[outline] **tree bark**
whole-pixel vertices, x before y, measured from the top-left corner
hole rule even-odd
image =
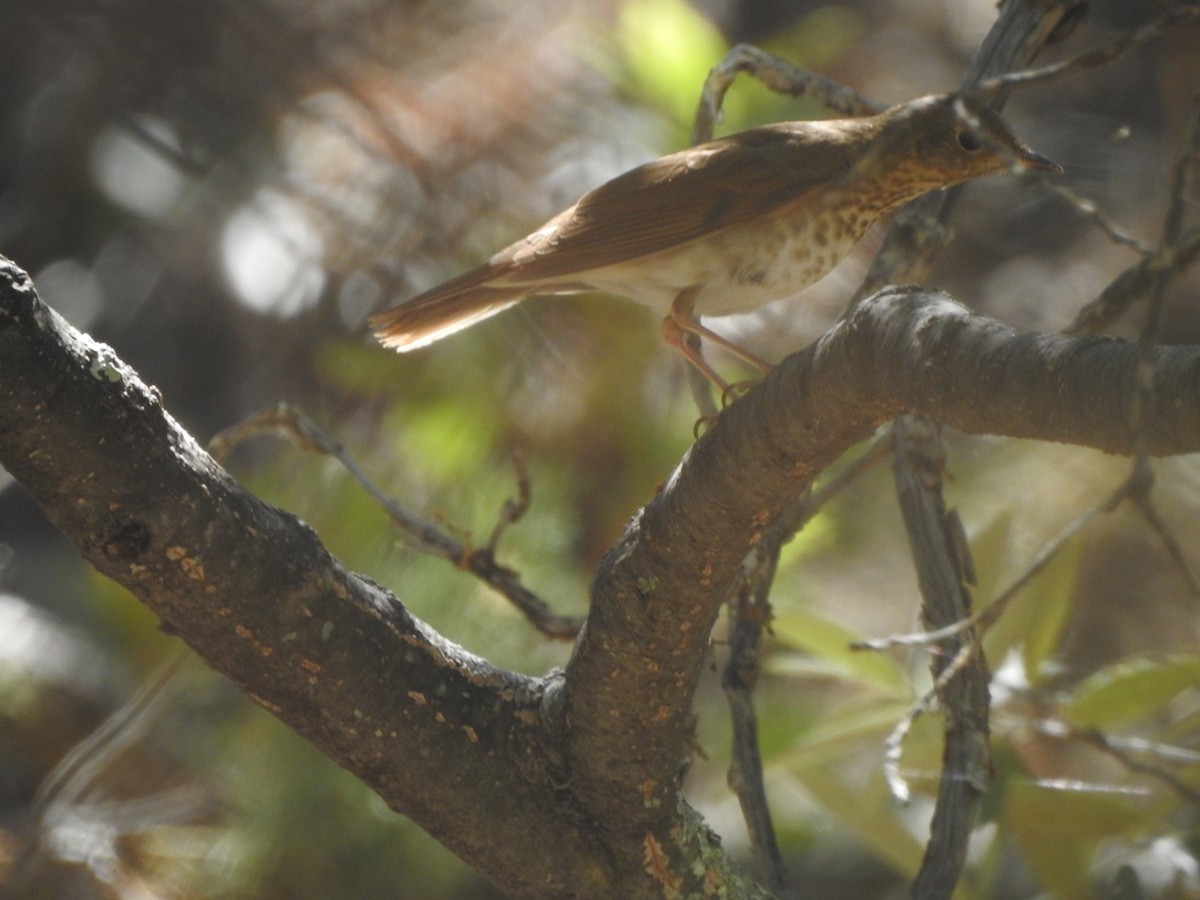
[[[534,679],[503,670],[461,649],[409,614],[400,601],[369,579],[346,571],[301,521],[256,499],[226,474],[164,410],[161,398],[105,347],[78,333],[39,301],[26,274],[6,260],[0,264],[0,462],[31,493],[92,564],[135,594],[204,659],[505,891],[522,897],[678,897],[723,889],[731,896],[766,896],[766,891],[740,874],[682,798],[679,778],[690,730],[690,706],[714,621],[747,553],[779,514],[839,455],[899,413],[922,412],[960,430],[1074,443],[1129,454],[1136,443],[1130,413],[1138,363],[1137,346],[1119,340],[1023,334],[967,311],[942,294],[912,288],[881,291],[731,406],[688,453],[667,485],[643,509],[595,576],[590,614],[565,673]],[[1158,350],[1154,371],[1157,406],[1143,417],[1146,447],[1156,455],[1200,451],[1200,348]]]

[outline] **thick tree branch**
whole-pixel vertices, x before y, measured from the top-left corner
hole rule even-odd
[[[716,614],[744,558],[774,520],[838,454],[899,413],[921,411],[962,430],[1084,444],[1114,453],[1131,453],[1135,439],[1128,413],[1139,359],[1136,345],[1112,339],[1074,339],[1019,332],[971,313],[941,293],[905,288],[887,290],[862,304],[815,345],[786,359],[760,386],[732,405],[690,452],[659,497],[646,506],[604,564],[593,587],[593,608],[567,672],[567,704],[574,782],[592,806],[606,810],[605,821],[629,823],[636,810],[670,810],[681,764],[680,750],[690,726],[690,701]],[[1200,451],[1200,350],[1177,348],[1158,351],[1155,394],[1163,399],[1145,425],[1153,454]]]
[[[208,662],[254,698],[504,889],[520,896],[561,895],[604,876],[586,826],[556,800],[541,721],[543,682],[501,670],[449,643],[413,617],[379,585],[344,570],[303,522],[254,498],[218,467],[162,408],[161,398],[103,346],[94,344],[41,304],[23,272],[0,260],[0,459],[95,567],[133,592]],[[538,870],[528,867],[529,847],[554,846]],[[512,822],[521,822],[522,840],[512,840]]]
[[[345,571],[301,522],[253,498],[220,470],[162,410],[160,399],[106,349],[89,341],[40,304],[21,270],[0,265],[0,459],[95,566],[135,593],[213,665],[503,888],[520,896],[593,895],[640,897],[730,883],[727,862],[680,800],[679,777],[690,724],[690,703],[714,621],[747,552],[825,465],[898,413],[921,410],[963,430],[1067,441],[1127,454],[1134,444],[1127,413],[1139,354],[1133,345],[1114,340],[1024,335],[966,311],[943,295],[910,289],[889,290],[864,303],[814,346],[789,358],[763,384],[732,405],[696,445],[604,562],[593,586],[593,608],[564,678],[532,679],[500,670],[437,636],[374,583]],[[1159,350],[1155,361],[1157,404],[1144,423],[1151,453],[1200,451],[1200,349]]]

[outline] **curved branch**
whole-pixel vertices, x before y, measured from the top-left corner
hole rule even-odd
[[[1067,441],[1125,454],[1134,444],[1127,413],[1139,357],[1135,346],[1114,340],[1022,334],[966,311],[942,294],[894,288],[866,302],[815,345],[793,356],[721,416],[607,557],[594,581],[592,610],[563,678],[532,679],[501,670],[442,639],[373,582],[345,571],[304,524],[245,493],[163,411],[160,398],[111,353],[75,332],[40,302],[20,269],[0,263],[0,461],[27,488],[95,566],[135,593],[215,667],[501,887],[524,897],[582,894],[639,897],[729,883],[736,874],[680,799],[679,778],[690,725],[689,707],[717,612],[748,551],[821,469],[880,424],[902,412],[923,411],[963,430]],[[1157,406],[1142,420],[1151,453],[1200,451],[1200,349],[1159,350],[1155,367]]]
[[[1129,419],[1138,363],[1137,346],[1120,340],[1027,334],[975,315],[940,292],[894,287],[871,297],[811,347],[788,358],[757,387],[733,404],[687,455],[658,497],[644,508],[603,563],[592,588],[592,611],[568,667],[566,713],[573,782],[586,807],[605,811],[600,820],[639,828],[647,815],[672,816],[691,718],[690,705],[717,613],[746,555],[780,513],[807,489],[815,475],[848,448],[900,413],[922,412],[963,431],[1068,442],[1128,455],[1134,448],[1134,430]],[[1192,347],[1160,349],[1155,370],[1157,406],[1144,423],[1150,452],[1160,455],[1200,451],[1200,349]]]
[[[134,593],[213,667],[231,678],[243,691],[372,787],[390,806],[410,817],[505,890],[519,896],[559,895],[592,883],[605,872],[596,843],[583,823],[557,795],[540,712],[545,683],[494,667],[440,637],[374,582],[346,571],[303,522],[258,500],[233,481],[162,408],[161,398],[105,347],[76,332],[39,301],[25,273],[0,258],[0,460],[95,567]],[[520,821],[521,841],[512,840],[512,823]],[[554,855],[530,848],[555,846]]]

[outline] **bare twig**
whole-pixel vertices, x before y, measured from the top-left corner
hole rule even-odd
[[[727,780],[739,800],[757,866],[774,890],[784,889],[788,881],[787,872],[775,833],[766,794],[753,693],[761,667],[760,656],[763,632],[772,617],[769,595],[778,561],[778,544],[771,548],[756,549],[748,555],[746,568],[754,570],[741,579],[742,587],[731,600],[732,624],[729,641],[729,658],[722,675],[722,686],[730,707],[732,738],[732,756]]]
[[[739,73],[749,74],[775,92],[796,97],[811,96],[829,108],[850,116],[864,116],[882,111],[887,106],[866,98],[848,87],[791,64],[755,46],[739,43],[710,72],[703,89],[694,124],[692,143],[696,144],[711,140],[720,117],[724,95]]]
[[[151,731],[163,712],[185,687],[179,673],[190,655],[180,644],[138,690],[97,728],[68,751],[40,785],[33,799],[34,823],[32,839],[17,857],[7,884],[16,896],[38,896],[39,875],[48,858],[62,864],[83,865],[98,879],[110,880],[112,867],[121,866],[121,839],[161,824],[177,825],[212,811],[215,801],[208,787],[190,781],[169,787],[155,787],[152,781],[142,781],[140,796],[122,797],[104,782],[114,780],[114,770]]]
[[[769,596],[782,546],[829,501],[839,494],[860,475],[889,456],[891,446],[890,434],[876,441],[868,451],[838,471],[818,489],[801,498],[776,519],[763,538],[747,556],[730,598],[733,620],[729,642],[729,658],[722,675],[722,685],[730,707],[733,745],[728,782],[738,797],[756,861],[776,890],[786,891],[787,874],[777,843],[766,795],[753,694],[761,666],[760,654],[763,630],[769,626],[771,615]]]
[[[1152,365],[1150,359],[1159,342],[1167,287],[1178,272],[1177,260],[1183,229],[1183,216],[1190,197],[1190,190],[1195,181],[1197,164],[1200,160],[1200,93],[1193,98],[1193,110],[1188,132],[1174,170],[1170,199],[1164,223],[1162,247],[1165,252],[1160,266],[1156,271],[1150,302],[1139,340],[1145,362],[1140,372],[1143,387],[1149,391],[1149,371]],[[1138,409],[1139,416],[1144,413],[1145,407]],[[1151,396],[1145,396],[1143,400],[1152,401]]]
[[[185,650],[180,646],[175,648],[158,669],[147,678],[132,696],[87,737],[68,751],[40,785],[34,797],[34,807],[42,818],[64,814],[70,807],[81,804],[100,779],[104,770],[148,732],[155,717],[182,687],[177,676],[188,657]]]
[[[897,647],[930,646],[943,643],[974,627],[981,634],[986,633],[1004,613],[1012,602],[1037,574],[1043,571],[1064,546],[1101,514],[1114,511],[1125,500],[1131,501],[1155,531],[1193,593],[1200,594],[1200,584],[1187,562],[1181,546],[1161,516],[1146,498],[1146,492],[1153,482],[1152,475],[1148,479],[1144,467],[1133,472],[1107,499],[1084,512],[1061,530],[1041,548],[1019,576],[986,607],[949,625],[937,629],[856,641],[850,646],[856,650],[883,651]]]
[[[1164,784],[1186,802],[1200,807],[1200,792],[1163,766],[1138,759],[1134,754],[1152,756],[1167,762],[1189,765],[1200,765],[1200,753],[1143,739],[1114,736],[1093,728],[1081,729],[1059,719],[1042,719],[1031,723],[1022,723],[1045,736],[1060,740],[1084,743],[1114,758],[1131,771],[1148,776]]]
[[[941,643],[973,627],[984,633],[996,622],[1024,587],[1051,562],[1067,543],[1083,530],[1097,515],[1115,508],[1128,492],[1127,481],[1108,499],[1086,511],[1070,523],[1042,547],[1022,573],[992,603],[971,615],[939,629],[859,641],[852,644],[852,649],[881,651],[900,646],[926,646]]]
[[[1114,61],[1133,48],[1165,34],[1173,27],[1181,23],[1200,18],[1200,6],[1195,3],[1181,3],[1141,27],[1128,32],[1112,42],[1063,61],[1038,68],[1008,73],[981,81],[972,89],[973,94],[991,94],[1018,88],[1051,83],[1074,73],[1094,69]]]
[[[513,603],[539,632],[552,639],[573,640],[581,627],[579,619],[555,614],[547,604],[524,586],[515,572],[496,563],[493,552],[503,528],[515,521],[524,513],[529,501],[528,480],[522,464],[516,461],[519,492],[517,500],[506,503],[488,543],[480,548],[473,547],[411,511],[378,489],[345,448],[302,412],[288,404],[281,402],[216,435],[209,445],[215,458],[222,459],[239,443],[264,432],[282,433],[293,439],[302,450],[328,455],[338,460],[341,465],[411,539],[417,548],[442,557],[476,576]]]
[[[1081,309],[1072,323],[1063,332],[1067,334],[1092,334],[1101,331],[1118,319],[1142,296],[1153,287],[1159,271],[1163,268],[1172,266],[1181,271],[1200,258],[1200,225],[1195,225],[1183,231],[1175,248],[1162,247],[1125,270],[1106,286],[1096,298]]]
[[[1179,270],[1177,263],[1179,246],[1183,230],[1183,216],[1196,176],[1196,168],[1200,160],[1200,93],[1194,97],[1189,129],[1174,170],[1170,200],[1164,222],[1162,246],[1162,266],[1155,271],[1148,305],[1139,338],[1140,360],[1138,370],[1138,388],[1132,413],[1135,433],[1139,436],[1130,481],[1136,506],[1163,543],[1168,553],[1182,573],[1191,591],[1200,596],[1200,584],[1186,561],[1179,543],[1153,504],[1151,494],[1155,477],[1144,440],[1146,419],[1152,412],[1156,399],[1153,386],[1155,355],[1160,339],[1168,286]]]
[[[938,698],[954,679],[965,670],[975,655],[976,644],[964,643],[949,663],[944,666],[932,686],[909,710],[893,729],[885,743],[884,777],[893,796],[899,802],[906,803],[911,795],[907,782],[901,773],[901,761],[904,740],[918,717],[933,708]],[[971,767],[958,772],[942,771],[942,779],[965,781],[980,794],[986,792],[988,780],[986,769]],[[983,752],[986,759],[986,748]]]
[[[493,555],[504,532],[509,526],[518,522],[529,510],[532,497],[531,484],[523,453],[515,450],[512,455],[512,461],[517,481],[518,493],[516,498],[509,498],[505,500],[491,535],[481,551]]]
[[[1156,251],[1156,247],[1127,232],[1119,225],[1098,209],[1092,200],[1081,195],[1070,188],[1052,179],[1039,177],[1039,182],[1042,187],[1066,200],[1069,204],[1115,243],[1129,247],[1144,256],[1152,256]]]
[[[989,672],[973,629],[946,640],[945,654],[933,654],[934,692],[946,712],[941,778],[925,856],[913,888],[913,897],[949,897],[964,865],[971,826],[987,783],[989,767],[988,736]],[[970,614],[970,595],[963,581],[966,560],[949,524],[942,491],[945,451],[937,425],[922,417],[905,416],[894,426],[896,445],[894,473],[899,501],[921,592],[923,620],[935,629],[958,621]]]
[[[1190,592],[1194,595],[1200,596],[1200,583],[1187,560],[1181,545],[1168,524],[1146,494],[1140,493],[1132,498],[1138,510],[1154,531],[1182,576]]]

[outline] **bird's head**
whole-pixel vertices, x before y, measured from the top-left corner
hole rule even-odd
[[[1022,168],[1061,173],[1060,166],[1032,149],[1020,139],[996,112],[963,95],[949,94],[925,97],[892,107],[876,117],[879,130],[868,158],[863,160],[864,166],[881,169],[899,192],[913,196],[932,189],[953,185],[978,176]]]

